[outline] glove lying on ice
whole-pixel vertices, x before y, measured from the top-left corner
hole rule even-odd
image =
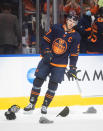
[[[53,56],[52,52],[48,49],[43,53],[43,61],[45,64],[49,64],[51,61]]]
[[[73,66],[72,67],[71,65],[70,70],[67,71],[66,74],[69,80],[71,77],[77,78],[76,74],[77,76],[76,70],[77,68]]]
[[[5,112],[6,119],[8,120],[12,120],[16,119],[16,117],[15,113],[17,113],[20,109],[21,108],[17,105],[14,105],[10,107],[7,112]]]
[[[16,119],[16,116],[14,112],[10,112],[8,111],[6,112],[5,113],[6,119],[8,120],[12,120]]]

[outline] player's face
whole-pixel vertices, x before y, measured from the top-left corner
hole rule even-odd
[[[69,30],[73,28],[76,24],[76,23],[77,22],[72,19],[68,19],[66,20],[67,26],[68,31]]]

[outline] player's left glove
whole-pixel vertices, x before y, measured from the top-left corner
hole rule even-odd
[[[68,70],[66,74],[69,80],[71,77],[77,78],[76,74],[77,76],[76,70],[77,68],[73,66],[72,67],[71,65],[70,70]]]
[[[53,55],[51,51],[47,49],[44,53],[43,55],[44,57],[43,56],[43,61],[45,64],[49,64],[51,62]]]

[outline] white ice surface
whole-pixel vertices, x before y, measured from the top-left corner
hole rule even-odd
[[[54,123],[50,124],[40,124],[39,121],[40,116],[41,118],[40,108],[36,109],[30,114],[25,114],[23,110],[22,109],[17,113],[16,114],[17,118],[14,120],[6,120],[6,118],[4,115],[5,111],[8,111],[6,110],[1,110],[0,113],[0,131],[61,131],[65,130],[72,131],[103,131],[103,105],[99,105],[97,106],[93,106],[97,111],[97,113],[91,114],[87,114],[89,113],[84,114],[83,112],[86,112],[90,106],[73,106],[69,107],[70,111],[69,115],[65,117],[60,117],[62,116],[56,117],[56,116],[60,111],[64,109],[64,107],[48,108],[48,114],[46,117],[49,119],[54,121]]]

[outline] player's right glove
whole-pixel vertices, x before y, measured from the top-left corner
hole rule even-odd
[[[68,70],[66,74],[69,80],[71,77],[74,78],[72,77],[77,78],[76,74],[77,76],[76,70],[77,68],[73,66],[72,67],[71,65],[70,70]]]
[[[51,51],[47,49],[43,54],[43,61],[45,64],[49,64],[51,62],[53,55]]]

